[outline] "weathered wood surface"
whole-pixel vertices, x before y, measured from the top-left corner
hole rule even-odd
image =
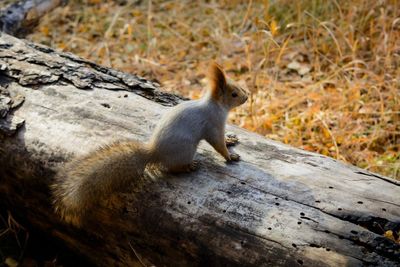
[[[113,140],[130,138],[146,140],[160,115],[169,108],[154,102],[173,104],[179,101],[177,97],[161,93],[157,85],[132,75],[101,67],[72,55],[61,53],[2,34],[0,38],[0,84],[3,88],[2,109],[3,132],[10,136],[3,135],[0,148],[0,202],[35,227],[60,239],[101,266],[138,264],[138,258],[146,265],[169,266],[400,266],[400,245],[384,237],[382,232],[389,230],[399,231],[400,225],[400,183],[317,154],[307,152],[278,143],[231,125],[228,130],[237,134],[241,142],[233,149],[241,155],[242,161],[228,165],[208,144],[201,144],[197,157],[201,162],[200,169],[194,173],[171,176],[158,176],[142,189],[130,188],[99,205],[95,212],[98,216],[82,230],[61,223],[52,212],[48,186],[57,168],[67,161]],[[13,119],[20,123],[22,118],[26,122],[18,129],[10,130]]]
[[[16,36],[22,37],[31,32],[38,23],[41,17],[51,11],[55,8],[61,5],[65,5],[69,0],[2,0],[2,3],[0,3],[0,30],[9,34]]]

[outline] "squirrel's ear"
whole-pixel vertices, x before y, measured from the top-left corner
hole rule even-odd
[[[222,93],[225,91],[226,87],[226,79],[225,74],[222,68],[217,63],[213,62],[210,68],[209,73],[209,80],[210,86],[213,96],[218,96],[222,91]]]

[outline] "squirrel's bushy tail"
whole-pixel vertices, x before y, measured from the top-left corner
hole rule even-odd
[[[147,146],[138,142],[128,141],[126,142],[118,142],[102,147],[86,156],[82,158],[75,159],[60,170],[56,177],[55,182],[52,186],[55,210],[65,221],[80,226],[82,217],[97,203],[111,194],[120,190],[132,182],[138,182],[142,179],[144,170],[150,158],[150,151]]]

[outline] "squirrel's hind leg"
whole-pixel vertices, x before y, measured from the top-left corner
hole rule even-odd
[[[193,144],[191,140],[187,141],[183,140],[181,145],[179,149],[175,147],[169,147],[169,149],[163,149],[164,153],[162,153],[159,162],[162,167],[163,171],[171,173],[176,173],[189,172],[197,169],[198,162],[193,161],[197,146]]]

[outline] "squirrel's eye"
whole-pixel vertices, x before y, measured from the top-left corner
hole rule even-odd
[[[232,97],[237,97],[239,95],[235,92],[233,92],[232,95]]]

